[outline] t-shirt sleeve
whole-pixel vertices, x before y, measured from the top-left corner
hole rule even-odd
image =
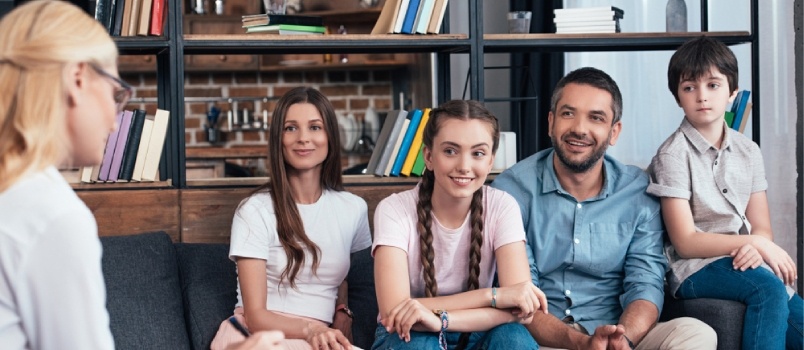
[[[764,161],[761,152],[760,148],[754,143],[751,148],[751,158],[753,170],[753,177],[752,182],[751,193],[766,191],[768,187],[768,185],[765,174],[764,165]]]
[[[487,206],[491,220],[493,220],[488,223],[492,226],[488,228],[493,236],[493,249],[496,250],[501,247],[510,243],[526,241],[526,237],[522,218],[517,201],[509,194],[501,190],[488,191],[489,199]]]
[[[26,262],[21,265],[19,291],[26,296],[21,299],[20,309],[23,313],[32,316],[23,318],[23,327],[26,331],[31,349],[58,349],[66,347],[81,349],[110,349],[114,347],[106,304],[106,291],[101,266],[102,248],[97,236],[97,225],[87,210],[86,217],[83,213],[69,212],[56,218],[48,224],[47,231],[57,233],[45,235],[33,246]]]
[[[380,201],[375,211],[374,218],[374,241],[372,245],[372,256],[378,246],[390,246],[399,248],[408,253],[409,241],[412,233],[411,230],[416,230],[411,225],[411,221],[409,215],[405,209],[405,205],[402,200],[401,195],[394,194]]]
[[[256,195],[247,199],[236,211],[233,219],[230,243],[230,249],[229,256],[233,261],[235,257],[254,258],[268,260],[269,256],[268,248],[279,238],[276,229],[276,219],[270,199],[262,201]]]
[[[659,197],[667,197],[680,198],[689,200],[691,197],[691,192],[690,173],[688,164],[676,156],[669,153],[659,152],[653,159],[649,167],[650,184],[647,189],[647,193]]]
[[[366,202],[360,198],[359,200],[360,210],[358,211],[356,227],[355,233],[352,240],[351,253],[358,252],[371,246],[371,235],[368,220],[368,210]]]

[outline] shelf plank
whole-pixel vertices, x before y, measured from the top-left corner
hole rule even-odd
[[[138,36],[134,37],[112,37],[117,46],[120,53],[123,54],[156,54],[170,47],[171,42],[164,37],[145,37]]]
[[[184,54],[214,54],[225,51],[231,54],[258,54],[345,53],[387,53],[418,52],[468,52],[470,45],[467,34],[409,35],[393,34],[372,35],[368,34],[324,35],[287,35],[265,34],[186,34],[184,38]]]
[[[576,52],[585,51],[629,51],[674,50],[688,40],[702,35],[713,37],[729,45],[748,43],[752,40],[751,33],[743,31],[734,32],[697,32],[675,33],[658,32],[652,33],[593,33],[571,34],[538,33],[518,34],[484,34],[484,52],[489,53],[511,52],[544,51]]]

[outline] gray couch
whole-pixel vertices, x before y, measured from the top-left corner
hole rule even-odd
[[[117,349],[158,350],[208,349],[220,323],[231,315],[236,301],[236,275],[234,263],[228,259],[228,244],[201,244],[173,243],[167,234],[159,232],[126,236],[102,237],[103,253],[103,272],[107,289],[107,306],[110,316],[110,324]],[[354,311],[353,335],[355,345],[368,349],[373,341],[376,324],[377,309],[373,278],[373,262],[368,249],[352,255],[352,267],[348,275],[350,308]]]
[[[234,263],[228,259],[228,244],[212,244],[172,243],[168,235],[160,232],[126,236],[102,237],[103,250],[103,271],[107,288],[107,306],[116,347],[123,350],[132,349],[142,350],[155,349],[208,349],[220,323],[232,313],[236,300],[236,275]],[[740,303],[711,299],[677,300],[667,296],[660,321],[687,315],[698,318],[712,326],[719,335],[718,349],[740,349],[744,306]],[[350,308],[354,311],[353,335],[355,344],[368,350],[373,342],[378,312],[373,281],[373,262],[368,249],[352,255],[352,267],[348,275]]]

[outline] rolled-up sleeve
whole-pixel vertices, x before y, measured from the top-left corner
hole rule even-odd
[[[688,165],[678,157],[669,153],[659,153],[653,159],[649,168],[650,183],[647,189],[647,193],[659,197],[667,197],[680,198],[689,200],[691,197],[691,185],[689,175],[690,173]]]

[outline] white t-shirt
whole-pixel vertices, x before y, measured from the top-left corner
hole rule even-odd
[[[332,323],[338,288],[346,277],[350,267],[350,254],[368,248],[371,244],[367,213],[367,205],[363,199],[349,192],[325,190],[315,204],[297,204],[307,236],[319,246],[321,252],[317,275],[312,275],[312,258],[308,255],[296,278],[296,290],[285,281],[279,286],[279,279],[287,264],[288,259],[279,240],[276,228],[276,218],[270,193],[259,193],[247,198],[236,212],[233,221],[230,250],[230,257],[233,261],[237,257],[254,258],[266,260],[267,286],[267,309],[317,319],[327,323]],[[238,284],[238,306],[242,306],[242,298]]]
[[[114,349],[106,303],[106,292],[101,267],[101,248],[93,215],[55,168],[49,167],[43,171],[27,176],[0,194],[0,347],[4,349]]]
[[[375,234],[372,252],[380,245],[400,248],[407,253],[411,297],[416,298],[424,297],[423,269],[420,260],[421,252],[419,235],[416,228],[418,221],[417,211],[418,195],[418,187],[389,196],[380,202],[374,212]],[[500,247],[515,242],[525,241],[525,234],[519,207],[514,198],[505,192],[483,185],[484,225],[484,238],[481,250],[479,288],[491,288],[496,267],[495,251]],[[469,261],[471,238],[470,213],[458,229],[449,229],[442,226],[434,215],[432,224],[435,276],[438,283],[438,295],[450,295],[466,291],[468,287]]]

